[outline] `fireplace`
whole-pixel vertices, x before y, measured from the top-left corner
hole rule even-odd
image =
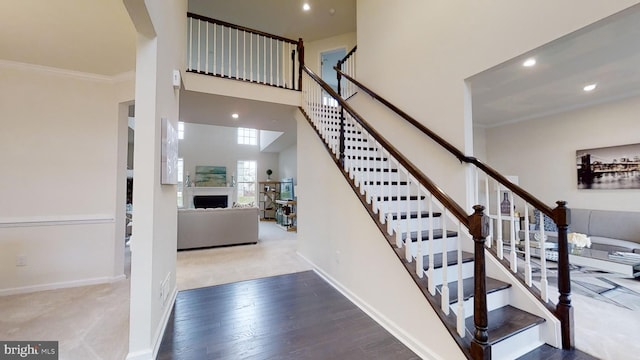
[[[195,208],[228,208],[228,195],[197,195],[193,197],[193,203]]]

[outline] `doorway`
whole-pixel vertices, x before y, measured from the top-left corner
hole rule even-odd
[[[346,55],[346,48],[340,48],[332,50],[325,51],[320,53],[321,74],[321,78],[328,84],[337,92],[338,88],[337,74],[334,68],[339,60],[343,59]]]

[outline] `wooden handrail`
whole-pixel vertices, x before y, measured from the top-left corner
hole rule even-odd
[[[325,82],[305,65],[302,65],[303,70],[332,97],[339,103],[341,107],[345,110],[370,134],[414,177],[434,196],[467,228],[469,228],[469,218],[462,207],[460,206],[404,156],[380,134],[375,130],[345,101]]]
[[[512,182],[491,167],[485,164],[476,158],[464,155],[461,151],[444,139],[426,127],[408,114],[391,103],[363,84],[342,71],[337,67],[333,68],[342,76],[343,76],[356,85],[366,93],[384,105],[428,136],[457,158],[459,161],[472,164],[480,169],[527,202],[551,218],[557,220],[552,208],[548,206],[528,192]]]
[[[357,45],[349,51],[342,59],[337,62],[337,67],[341,69],[341,65],[351,56],[355,53],[357,49]]]
[[[259,30],[253,29],[238,25],[219,20],[196,14],[187,11],[187,17],[188,17],[220,25],[247,32],[266,37],[294,44],[298,44],[297,40],[290,39],[280,36],[272,34],[267,33]]]

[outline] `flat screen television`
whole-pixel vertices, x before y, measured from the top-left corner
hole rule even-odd
[[[293,178],[283,178],[282,180],[281,178],[280,200],[294,200],[294,191]]]

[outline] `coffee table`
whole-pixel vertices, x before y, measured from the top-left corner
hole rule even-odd
[[[614,253],[606,251],[585,248],[570,252],[569,261],[572,265],[590,267],[609,272],[619,273],[631,277],[640,277],[640,258],[634,257],[625,257],[624,255],[616,256],[618,253]]]
[[[569,257],[569,262],[573,265],[593,268],[608,272],[616,273],[631,277],[640,277],[640,257],[632,254],[611,252],[587,248],[570,250]],[[543,253],[546,260],[557,262],[558,258],[557,243],[549,242],[545,242],[543,251],[540,243],[536,241],[531,241],[530,246],[531,256],[540,258]],[[524,256],[524,242],[520,242],[518,252],[520,256]]]

